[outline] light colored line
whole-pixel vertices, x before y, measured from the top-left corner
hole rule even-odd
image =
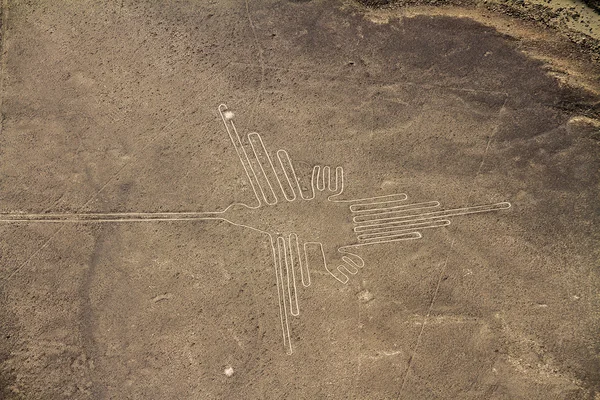
[[[289,309],[292,315],[296,316],[291,292],[290,277],[290,269],[288,261],[288,256],[286,246],[286,241],[287,240],[280,236],[277,239],[279,256],[279,260],[282,279],[284,280],[283,286],[285,290],[287,286],[287,293]],[[283,268],[285,268],[285,272],[284,274]]]
[[[58,233],[64,229],[64,225],[56,230],[41,246],[24,261],[3,280],[3,286],[14,277],[25,265],[39,253],[48,246],[51,241]]]
[[[361,206],[368,205],[383,204],[388,203],[391,201],[402,201],[407,199],[407,195],[403,193],[398,193],[394,194],[373,197],[348,200],[333,200],[333,202],[350,203],[354,203],[363,202],[358,204],[354,204],[350,206],[352,211],[354,206]],[[388,200],[392,198],[394,200]]]
[[[359,269],[364,267],[364,261],[361,257],[356,254],[340,249],[338,249],[338,253],[344,254],[341,258],[345,264],[337,267],[337,269],[341,274],[345,275],[344,271],[350,273],[348,274],[354,275],[358,273]]]
[[[328,187],[329,191],[334,192],[336,192],[338,187],[338,167],[333,170],[333,177],[332,174],[330,166],[329,169],[329,180]]]
[[[41,251],[48,246],[49,243],[64,229],[65,225],[62,225],[55,231],[49,237],[37,250],[28,257],[6,278],[2,280],[3,286],[17,274]],[[134,155],[131,159],[126,162],[87,200],[82,206],[77,209],[81,211],[93,200],[112,182],[117,178],[124,169],[138,158]],[[156,134],[152,136],[146,144],[142,146],[141,151],[145,150],[173,124],[188,108],[184,108],[173,118],[164,125]],[[1,58],[4,60],[4,53]],[[5,12],[8,7],[4,7]],[[4,34],[2,39],[4,44]],[[3,4],[7,3],[3,0]]]
[[[384,228],[388,230],[361,234],[356,236],[360,240],[362,240],[387,236],[391,234],[397,234],[402,233],[411,232],[422,229],[436,228],[450,225],[452,221],[448,220],[443,220],[439,221],[434,221],[430,223],[414,224],[415,226],[408,227],[405,229],[395,229],[389,230],[390,228]]]
[[[309,243],[304,243],[303,245],[304,259],[303,267],[301,271],[304,271],[300,274],[302,274],[302,279],[303,285],[308,288],[311,284],[310,271],[310,266],[309,262],[307,244]],[[306,276],[306,282],[304,279]]]
[[[192,213],[194,212],[143,213],[89,213],[59,214],[55,213],[51,214],[0,214],[0,222],[5,223],[30,222],[33,223],[68,223],[91,222],[128,222],[161,221],[183,221],[213,219],[222,219],[223,212]]]
[[[450,254],[454,246],[455,240],[453,238],[450,248],[446,257],[442,265],[434,293],[430,302],[427,313],[425,317],[421,326],[413,352],[408,360],[406,369],[400,390],[400,394],[404,389],[410,372],[410,368],[413,360],[416,355],[420,345],[426,324],[431,314],[434,305],[438,295],[442,280],[444,274],[446,269]]]
[[[293,235],[294,239],[295,247],[290,243],[290,247],[294,247],[296,252],[301,278],[301,281],[304,287],[307,287],[311,285],[310,278],[310,273],[308,267],[308,263],[306,251],[304,247],[301,250],[297,235],[295,234],[290,234],[290,241]],[[304,271],[306,268],[306,272]]]
[[[342,167],[339,166],[335,168],[335,188],[332,188],[330,184],[329,189],[333,193],[328,196],[328,201],[336,203],[345,203],[349,201],[345,200],[337,200],[336,198],[342,194],[344,190],[344,171]]]
[[[260,155],[256,148],[254,144],[253,138],[258,137],[260,142],[262,143],[262,139],[259,138],[261,136],[254,132],[249,134],[248,135],[248,139],[255,157],[256,162],[260,168],[261,176],[264,180],[268,186],[269,192],[268,194],[273,197],[273,201],[271,203],[265,196],[265,200],[268,205],[274,205],[278,203],[278,199],[276,195],[272,185],[266,172],[261,161]],[[270,158],[266,152],[263,145],[261,150],[264,150],[265,154],[270,163]],[[263,190],[263,196],[265,193]],[[261,189],[262,191],[262,184]],[[271,165],[272,168],[272,162]]]
[[[363,243],[348,245],[340,247],[340,250],[350,248],[357,248],[366,246],[370,246],[376,244],[383,244],[396,242],[408,240],[414,240],[422,238],[422,235],[418,232],[414,232],[412,233],[405,234],[401,237],[390,239],[381,239],[370,241],[366,241]]]
[[[37,223],[35,224],[44,223],[62,223],[66,224],[83,223],[117,223],[140,222],[156,222],[179,221],[187,221],[210,220],[226,220],[223,218],[201,217],[191,217],[187,218],[151,218],[137,219],[133,218],[125,219],[82,219],[76,220],[72,219],[38,220],[0,220],[0,223]]]
[[[261,205],[262,201],[257,191],[256,186],[260,189],[264,199],[264,193],[262,193],[262,189],[259,184],[256,174],[251,165],[245,149],[242,144],[241,139],[234,124],[232,119],[225,116],[224,112],[228,110],[227,106],[224,104],[220,104],[218,108],[220,114],[230,139],[234,147],[249,181],[258,203],[257,208]],[[231,131],[230,129],[229,125],[231,125]]]
[[[283,272],[283,267],[281,257],[281,250],[279,247],[279,237],[278,239],[278,255],[279,275],[281,284],[282,292],[282,303],[284,312],[283,314],[285,319],[285,323],[288,341],[287,341],[289,349],[289,353],[287,354],[292,354],[291,338],[289,324],[287,314],[287,307],[285,289],[285,284]]]
[[[341,282],[342,284],[346,284],[347,283],[349,279],[344,273],[340,271],[342,276],[341,278],[337,275],[341,275],[340,274],[336,274],[329,266],[324,252],[322,243],[320,242],[306,242],[305,247],[308,245],[313,245],[317,246],[320,250],[322,257],[324,266],[327,272],[337,280]]]
[[[252,118],[255,118],[254,113],[255,115],[256,108],[260,102],[263,89],[265,81],[266,72],[265,71],[265,65],[263,53],[263,49],[259,42],[258,37],[255,26],[250,13],[249,4],[248,0],[244,0],[245,8],[247,17],[252,33],[256,47],[257,47],[261,72],[261,78],[258,91],[255,102],[253,107]]]
[[[329,188],[336,193],[331,196],[336,196],[340,194],[343,189],[343,177],[344,173],[343,172],[343,168],[338,166],[335,170],[335,188],[333,189]]]
[[[417,228],[421,226],[426,226],[436,222],[436,218],[430,218],[430,219],[403,221],[388,222],[377,225],[358,226],[353,229],[356,234],[359,235],[365,233],[384,231],[392,229],[411,228]],[[448,220],[441,220],[444,221],[450,221]]]
[[[346,264],[341,265],[337,267],[338,271],[342,272],[340,273],[344,273],[346,272],[350,274],[350,275],[354,275],[358,273],[358,269],[353,265],[346,262]]]
[[[316,170],[317,179],[316,177],[316,188],[318,191],[322,191],[325,189],[324,182],[322,176],[322,169],[320,165],[318,165],[313,168],[313,178]]]
[[[365,238],[359,239],[361,243],[368,244],[380,243],[382,241],[388,241],[398,239],[411,239],[416,238],[414,234],[419,233],[416,231],[411,231],[413,232],[399,233],[398,234],[382,235],[377,237],[369,238]]]
[[[353,228],[354,233],[366,232],[372,230],[387,228],[408,226],[412,226],[414,224],[419,224],[423,223],[440,218],[445,218],[442,216],[433,216],[435,217],[423,218],[418,218],[407,220],[400,218],[396,218],[392,220],[384,222],[374,223],[367,225],[358,225]]]
[[[311,200],[315,199],[316,195],[316,191],[319,190],[315,187],[318,181],[319,166],[314,166],[312,170],[311,179],[311,196],[309,197],[304,196],[304,194],[301,190],[301,195],[304,200]]]
[[[366,219],[365,217],[372,217],[377,215],[361,216],[354,217],[353,220],[358,226],[365,226],[376,225],[381,222],[394,221],[416,221],[437,218],[443,218],[453,216],[458,216],[479,213],[494,211],[511,208],[511,203],[506,202],[499,203],[460,208],[427,213],[404,216],[381,218]],[[391,214],[389,213],[381,213],[380,215]]]
[[[346,253],[343,257],[342,255],[342,260],[353,267],[353,268],[360,269],[364,267],[364,260],[359,256],[355,254],[351,253]],[[360,261],[360,263],[356,262],[357,261],[351,257],[358,258]]]
[[[383,223],[378,225],[358,226],[353,229],[356,234],[359,235],[366,233],[383,232],[388,230],[397,229],[419,228],[419,227],[437,223],[436,219],[430,219],[426,219],[419,222],[414,222],[419,220],[403,221],[395,221]]]
[[[295,266],[293,253],[293,249],[297,247],[297,236],[294,234],[290,234],[288,238],[288,242],[289,246],[286,246],[286,266],[288,270],[288,287],[290,287],[290,276],[289,272],[291,269],[291,286],[293,289],[293,297],[291,294],[291,288],[290,291],[290,311],[293,316],[298,316],[300,313],[299,308],[299,304],[297,295],[297,291],[295,271]],[[292,238],[294,235],[296,246],[293,247],[292,242]],[[289,265],[287,264],[289,259]]]
[[[323,189],[327,189],[331,190],[331,170],[329,166],[324,166],[322,169],[322,183]]]
[[[279,185],[280,189],[287,201],[293,201],[296,197],[295,193],[288,178],[285,170],[282,165],[283,172],[287,179],[293,196],[289,196],[285,189],[280,179],[276,169],[262,139],[261,135],[255,132],[253,132],[248,135],[252,148],[258,160],[258,156],[254,146],[255,139],[259,146],[259,150],[263,153],[268,163],[267,167],[272,173],[276,180]],[[267,171],[263,168],[263,164],[259,159],[259,163],[268,181],[268,176]],[[269,180],[269,185],[273,191],[273,189]],[[281,159],[279,159],[280,163],[281,165]]]
[[[368,215],[375,215],[384,214],[393,211],[404,212],[409,211],[414,209],[418,209],[435,208],[440,206],[440,203],[436,201],[425,202],[419,203],[399,205],[394,206],[384,207],[382,205],[395,204],[402,201],[392,201],[385,203],[380,203],[381,205],[372,207],[365,209],[356,210],[352,211],[352,212],[361,216]],[[372,214],[366,214],[368,213],[374,213]]]
[[[422,215],[435,215],[435,213],[444,213],[446,210],[435,211],[427,213],[414,214],[419,211],[439,207],[439,205],[429,205],[422,203],[418,203],[416,204],[407,205],[405,209],[398,209],[389,211],[385,211],[367,214],[361,214],[353,217],[353,221],[358,224],[375,221],[382,221],[396,219],[407,219],[416,218]],[[414,212],[411,214],[405,214],[408,212]]]
[[[293,198],[286,197],[288,201],[293,201],[297,198],[295,188],[297,189],[300,194],[302,193],[295,170],[292,163],[288,153],[285,150],[281,149],[277,151],[277,157],[279,161],[281,168],[286,179],[293,194]],[[286,166],[289,167],[292,178],[291,180],[290,175],[288,172]],[[293,178],[294,183],[291,182]]]
[[[410,373],[410,369],[415,355],[416,355],[421,342],[421,339],[424,332],[425,326],[430,315],[438,295],[444,273],[446,269],[449,258],[455,243],[455,239],[453,238],[448,252],[441,269],[440,273],[434,294],[431,300],[427,315],[424,319],[421,327],[413,353],[410,357],[407,366],[397,398],[401,399]],[[492,140],[498,129],[498,125],[488,140],[482,159],[474,178],[471,187],[471,191],[467,197],[470,198],[471,193],[474,189],[477,178],[480,173],[489,149]],[[508,93],[505,93],[506,97],[499,113],[499,115],[505,106],[509,98]],[[505,201],[506,207],[504,208],[510,208],[511,204]]]
[[[272,250],[273,260],[273,264],[275,269],[275,273],[277,288],[279,309],[279,313],[281,324],[283,340],[283,344],[286,349],[286,352],[289,356],[293,352],[290,335],[286,309],[284,298],[285,298],[285,293],[282,294],[283,290],[282,283],[283,285],[283,281],[280,277],[280,265],[278,261],[278,253],[275,246],[273,238],[270,234],[269,236],[270,242]]]

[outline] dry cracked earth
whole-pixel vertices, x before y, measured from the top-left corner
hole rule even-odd
[[[366,7],[358,3],[320,0],[306,1],[84,1],[5,0],[2,9],[0,180],[0,398],[13,399],[343,399],[600,399],[599,149],[600,129],[600,67],[592,48],[558,30],[477,5]],[[510,202],[511,206],[484,213],[450,216],[451,223],[420,231],[420,240],[376,240],[353,250],[365,263],[342,284],[313,253],[304,269],[278,268],[277,234],[299,231],[299,249],[308,241],[352,245],[352,211],[364,216],[375,208],[394,224],[404,205],[436,201],[445,209]],[[173,218],[181,213],[220,212],[235,203],[255,204],[266,184],[257,177],[268,153],[276,168],[280,149],[287,151],[297,175],[297,199],[265,217],[256,210],[239,218],[252,228],[278,223],[271,236],[221,219]],[[321,166],[343,167],[345,199],[407,194],[384,206],[375,201],[339,213],[315,206],[301,208],[301,190],[310,198],[312,167]],[[253,159],[248,133],[259,132],[266,149]],[[110,214],[104,221],[71,220],[89,214]],[[223,120],[217,107],[224,102],[232,113]],[[229,139],[233,120],[242,142]],[[310,274],[310,286],[298,278]]]

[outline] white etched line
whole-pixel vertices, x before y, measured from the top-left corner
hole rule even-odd
[[[422,204],[420,203],[406,204],[407,195],[403,193],[398,193],[394,194],[373,198],[369,198],[361,199],[361,203],[353,204],[350,205],[350,210],[354,213],[360,213],[376,211],[383,208],[383,209],[398,206],[412,206],[416,204]],[[424,204],[435,203],[430,201],[431,202],[423,202]]]
[[[282,289],[280,283],[278,263],[277,259],[278,257],[272,237],[270,237],[273,259],[273,263],[275,271],[276,282],[278,297],[279,311],[283,340],[284,347],[288,344],[290,340],[289,335],[289,329],[287,323],[287,317],[284,323],[285,304],[282,305]]]
[[[425,211],[436,208],[439,208],[439,202],[431,202],[430,204],[426,203],[422,203],[410,204],[403,207],[401,206],[395,207],[391,210],[382,209],[384,211],[375,212],[371,211],[370,213],[357,215],[353,217],[353,221],[357,223],[364,222],[381,220],[387,218],[406,217],[408,218],[423,214]],[[441,212],[445,210],[440,210],[438,211],[429,211],[432,212]]]
[[[376,205],[388,203],[392,201],[402,201],[407,199],[407,195],[403,193],[394,194],[365,198],[349,200],[334,200],[334,202],[351,203],[355,203],[350,206],[351,211],[355,210],[363,206]]]
[[[366,214],[360,215],[353,217],[353,221],[357,223],[389,219],[398,218],[415,218],[422,214],[425,214],[425,211],[432,208],[440,208],[436,206],[437,207],[413,207],[406,209],[387,211],[376,213]],[[429,211],[432,212],[441,212],[445,210],[440,210],[438,211]]]
[[[343,168],[341,167],[336,167],[335,172],[335,188],[329,188],[334,192],[335,192],[331,197],[337,196],[338,195],[342,193],[343,189],[343,179],[344,175]]]
[[[317,189],[316,187],[318,179],[320,168],[319,166],[314,166],[312,170],[310,187],[311,191],[311,193],[310,197],[305,197],[303,192],[301,192],[302,196],[304,200],[311,200],[315,199]]]
[[[305,253],[304,249],[301,248],[297,235],[293,232],[290,236],[290,247],[291,251],[295,254],[295,260],[298,260],[294,264],[294,270],[298,269],[300,272],[301,281],[304,287],[310,286],[310,277],[307,269],[306,278],[304,270],[307,264],[307,256]],[[296,275],[294,275],[295,279],[294,280],[296,283]]]
[[[346,253],[342,258],[343,261],[355,268],[360,269],[364,267],[364,261],[362,258],[355,254],[351,253]]]
[[[322,182],[323,190],[327,189],[330,190],[331,186],[331,170],[329,166],[324,166],[322,170]]]
[[[335,193],[329,196],[328,199],[329,201],[334,202],[344,203],[349,202],[346,200],[338,200],[335,198],[339,196],[343,193],[344,189],[344,172],[343,167],[339,166],[337,166],[335,171],[336,175],[336,188]],[[353,200],[349,201],[353,203]]]
[[[204,217],[191,217],[189,218],[151,218],[137,219],[133,218],[121,219],[82,219],[78,220],[74,219],[57,219],[37,220],[29,219],[31,220],[23,219],[19,220],[11,219],[0,219],[0,223],[34,223],[38,224],[43,223],[68,223],[72,224],[79,223],[119,223],[142,222],[156,222],[179,221],[193,221],[213,219],[216,220],[226,220],[225,218],[215,217],[216,218]]]
[[[310,272],[309,263],[309,258],[308,254],[307,243],[304,243],[303,247],[304,261],[301,265],[301,272],[302,282],[304,287],[309,287],[311,284]]]
[[[438,218],[444,218],[452,216],[457,216],[480,213],[506,209],[511,207],[510,203],[503,202],[492,204],[461,208],[418,214],[385,218],[373,218],[373,216],[357,216],[353,218],[355,223],[362,226],[371,225],[376,225],[381,222],[410,220],[415,221]]]
[[[269,176],[274,177],[278,184],[280,189],[287,201],[293,201],[296,197],[293,187],[281,162],[279,152],[282,151],[287,154],[284,150],[278,150],[278,157],[283,170],[283,173],[288,182],[288,186],[284,185],[280,179],[279,175],[259,133],[253,132],[248,135],[250,143],[256,155],[257,153],[254,147],[257,147],[261,157],[257,156],[265,174],[270,182]]]
[[[296,234],[290,234],[288,238],[288,246],[286,246],[286,264],[288,272],[288,287],[291,286],[289,291],[290,293],[290,311],[293,316],[298,316],[300,312],[299,309],[299,305],[297,293],[296,276],[295,271],[297,262],[299,266],[299,257],[294,257],[294,253],[298,247],[298,239]],[[291,272],[291,285],[290,284],[290,270]]]
[[[365,239],[361,241],[358,245],[346,246],[349,247],[358,247],[366,245],[389,243],[398,241],[419,239],[423,236],[418,232],[407,233],[388,237],[384,237],[369,239]]]
[[[287,201],[294,201],[296,198],[296,189],[300,193],[302,193],[297,177],[288,153],[285,150],[281,149],[277,151],[277,156],[282,170],[293,196],[289,197],[285,193]]]
[[[232,119],[232,114],[226,114],[227,110],[227,106],[225,104],[221,104],[218,108],[220,115],[225,126],[226,130],[239,158],[256,198],[259,202],[258,207],[262,202],[261,198],[258,194],[256,187],[257,185],[262,193],[262,189],[259,185],[258,180],[249,160],[246,152],[243,146],[239,135]],[[264,199],[264,192],[263,197]]]
[[[321,166],[320,168],[320,172],[319,179],[317,185],[318,189],[322,191],[326,190],[328,185],[327,184],[326,177],[325,179],[327,167],[325,166]]]
[[[280,284],[281,288],[281,303],[283,310],[280,315],[282,315],[285,322],[284,345],[285,347],[286,343],[286,338],[287,340],[288,354],[292,354],[292,350],[291,339],[290,335],[289,322],[287,316],[287,306],[286,302],[285,285],[283,272],[282,259],[282,252],[280,240],[283,238],[277,237],[277,263],[279,275],[278,280]]]
[[[368,233],[395,229],[418,228],[422,226],[426,226],[433,223],[442,217],[434,217],[436,218],[431,218],[408,220],[403,220],[383,222],[375,224],[367,225],[361,225],[353,227],[353,231],[358,234]]]
[[[258,168],[260,164],[256,158],[249,158],[245,147],[242,143],[234,123],[231,119],[230,123],[235,134],[235,137],[238,139],[243,155],[247,161],[249,169],[262,196],[262,202],[263,202],[269,205],[273,205],[277,202],[277,198],[273,201],[269,201],[268,196],[268,192],[265,191],[264,187],[265,181],[270,184],[264,176],[257,173]],[[261,179],[263,181],[261,184]]]
[[[133,222],[156,221],[187,221],[213,219],[223,219],[223,212],[208,212],[204,213],[188,212],[172,212],[150,213],[137,213],[93,213],[59,214],[54,213],[42,214],[0,214],[0,222],[7,223],[27,222],[36,223],[70,223],[93,222]]]
[[[280,267],[282,279],[284,282],[284,289],[287,289],[287,303],[289,306],[290,313],[297,317],[298,313],[297,307],[294,306],[294,302],[292,292],[292,287],[290,276],[289,255],[287,251],[287,245],[286,240],[282,237],[278,237],[277,240],[278,244],[279,256]]]
[[[333,172],[330,171],[329,181],[329,185],[328,187],[329,191],[333,192],[337,192],[338,188],[338,174],[339,176],[338,168],[341,168],[339,167],[338,167],[333,170]]]
[[[375,238],[380,238],[403,233],[412,232],[422,229],[436,228],[450,225],[452,223],[448,220],[442,220],[440,221],[434,221],[430,223],[414,224],[420,226],[415,226],[409,227],[405,229],[395,229],[385,228],[388,230],[371,233],[358,234],[357,237],[360,240]]]
[[[386,203],[381,203],[377,205],[363,205],[359,210],[355,206],[353,213],[363,215],[370,213],[374,215],[382,213],[398,211],[399,212],[405,212],[410,210],[417,209],[436,208],[440,206],[440,203],[436,201],[424,202],[420,203],[408,204],[396,205],[399,203],[405,201],[393,201]],[[352,211],[352,205],[351,208]]]
[[[323,177],[323,170],[321,166],[318,165],[314,167],[313,172],[313,179],[315,175],[315,170],[316,172],[316,179],[315,184],[316,182],[316,189],[319,191],[323,191],[325,188]]]
[[[324,252],[322,242],[305,242],[305,250],[308,245],[313,245],[319,248],[322,258],[324,267],[329,274],[341,283],[346,284],[349,279],[343,272],[339,273],[336,273],[337,269],[335,270],[330,269],[330,267],[325,256],[325,252]]]
[[[337,270],[344,274],[347,273],[354,275],[358,273],[358,269],[352,265],[350,264],[346,264],[338,266]]]
[[[445,226],[450,224],[449,220],[427,220],[420,222],[405,221],[395,222],[390,222],[379,225],[361,226],[356,227],[353,229],[356,234],[359,235],[370,233],[374,233],[383,232],[391,230],[404,229],[408,229],[415,230],[419,228],[426,227],[432,225],[440,226]]]
[[[413,224],[417,224],[424,223],[428,221],[444,218],[443,214],[442,216],[437,216],[418,218],[408,220],[400,218],[395,218],[388,220],[382,220],[382,222],[373,221],[369,221],[374,223],[372,224],[362,223],[354,227],[353,230],[356,232],[363,232],[371,229],[375,229],[389,227],[395,227],[410,226]]]
[[[278,200],[268,175],[267,172],[272,173],[269,170],[269,165],[267,165],[267,169],[266,171],[263,164],[267,163],[261,159],[265,157],[272,170],[272,164],[270,158],[263,144],[259,134],[252,132],[247,137],[255,157],[254,160],[258,167],[260,181],[266,182],[265,190],[269,199],[268,201],[266,196],[265,200],[268,205],[272,205],[277,204]],[[273,169],[272,174],[278,179]],[[256,144],[256,143],[258,144],[258,149]]]

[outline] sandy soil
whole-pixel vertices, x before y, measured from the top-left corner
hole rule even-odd
[[[420,5],[438,7],[447,5],[464,7],[468,6],[482,8],[520,17],[521,19],[537,21],[553,29],[557,29],[566,35],[577,33],[596,39],[600,39],[600,4],[595,0],[584,1],[580,0],[522,0],[518,1],[506,0],[357,0],[358,3],[374,8],[394,8]]]
[[[0,397],[11,399],[215,399],[227,398],[488,399],[598,399],[600,391],[600,275],[598,269],[600,85],[592,42],[577,42],[570,30],[542,29],[538,20],[511,16],[495,3],[433,6],[395,4],[375,9],[352,3],[329,1],[84,1],[59,3],[40,0],[3,3],[2,22],[0,219],[61,219],[89,213],[108,213],[107,222],[0,222]],[[313,166],[344,167],[344,200],[404,193],[409,197],[387,206],[439,201],[444,209],[511,202],[511,208],[470,215],[450,215],[451,224],[421,230],[422,237],[352,248],[365,262],[357,271],[330,271],[310,245],[320,241],[331,266],[345,263],[336,249],[362,240],[352,231],[374,202],[355,209],[326,199],[341,188],[329,187],[310,201]],[[231,203],[256,204],[257,187],[269,190],[259,171],[269,155],[276,166],[280,148],[287,151],[297,173],[296,200],[287,202],[285,180],[279,193],[275,174],[270,179],[279,203],[251,210]],[[308,268],[276,266],[279,240],[295,232],[301,245],[307,243]],[[243,163],[242,149],[252,155],[249,132],[258,132],[268,150]],[[171,218],[172,214],[226,211],[228,220]],[[228,137],[232,120],[243,139],[238,148]],[[225,102],[233,118],[222,120],[218,106]],[[591,15],[580,13],[595,33]]]

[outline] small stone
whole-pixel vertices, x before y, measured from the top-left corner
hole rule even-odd
[[[361,302],[366,303],[374,299],[374,295],[370,292],[367,290],[363,290],[358,294],[358,298]]]
[[[232,367],[231,366],[227,366],[229,367],[225,368],[224,373],[227,377],[231,377],[234,373],[234,371]]]
[[[155,296],[152,300],[155,303],[160,301],[167,300],[173,297],[173,294],[171,293],[166,293],[164,294]]]
[[[224,115],[225,119],[229,120],[233,119],[234,115],[235,114],[231,111],[226,111],[222,114]]]

